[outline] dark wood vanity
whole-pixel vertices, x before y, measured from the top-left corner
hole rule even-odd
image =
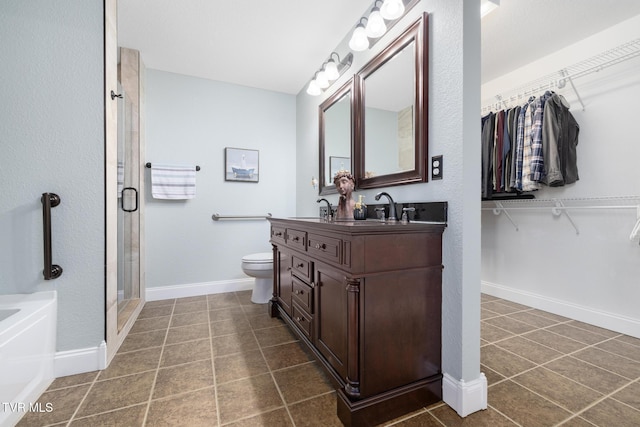
[[[274,296],[270,303],[271,316],[280,316],[311,350],[332,380],[337,390],[337,414],[345,426],[361,426],[376,425],[442,399],[441,347],[441,311],[442,235],[446,225],[442,223],[384,223],[376,220],[327,222],[321,219],[271,219],[270,239],[274,255]]]

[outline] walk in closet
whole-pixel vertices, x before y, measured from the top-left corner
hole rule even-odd
[[[482,123],[483,127],[482,192],[482,286],[483,292],[634,336],[640,336],[639,318],[634,303],[640,296],[636,281],[640,274],[640,175],[637,165],[640,158],[640,146],[634,124],[637,119],[634,106],[640,94],[640,35],[636,29],[640,17],[636,17],[483,85]],[[541,112],[555,111],[546,107],[550,99],[553,107],[567,107],[560,119],[546,120]],[[560,146],[553,146],[558,138],[543,139],[560,122],[565,127]],[[532,109],[527,127],[519,128],[517,118],[522,109]],[[518,139],[525,137],[524,153],[516,151]],[[561,152],[559,157],[548,156],[554,149]]]

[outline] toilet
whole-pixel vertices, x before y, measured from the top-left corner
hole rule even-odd
[[[242,269],[245,274],[255,278],[255,282],[251,298],[252,303],[262,304],[266,303],[272,298],[273,292],[273,252],[264,252],[247,255],[242,258]]]

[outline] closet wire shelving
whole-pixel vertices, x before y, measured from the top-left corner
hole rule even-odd
[[[635,39],[587,59],[544,76],[508,91],[495,95],[496,102],[486,105],[482,109],[482,115],[498,110],[509,107],[508,103],[514,104],[547,90],[562,89],[569,83],[584,111],[585,107],[575,85],[574,80],[600,71],[611,66],[616,65],[640,56],[640,39]],[[511,200],[484,200],[483,203],[493,203],[494,207],[483,207],[482,210],[490,210],[496,215],[504,214],[518,232],[519,227],[508,212],[512,210],[550,210],[554,216],[565,215],[575,230],[578,236],[579,229],[568,210],[595,210],[632,209],[636,210],[636,221],[629,237],[632,240],[640,238],[640,196],[613,196],[611,197],[593,197],[554,199],[515,198]]]
[[[640,39],[635,39],[575,64],[564,68],[506,92],[495,95],[496,101],[482,107],[482,116],[492,111],[508,108],[508,103],[514,104],[530,97],[548,90],[561,89],[570,84],[583,110],[586,109],[573,81],[577,79],[631,59],[640,56]],[[512,95],[505,97],[504,93]]]
[[[482,207],[483,211],[491,210],[496,216],[503,213],[512,224],[517,232],[520,228],[508,212],[515,210],[548,210],[555,216],[565,215],[575,230],[577,236],[579,233],[579,229],[569,212],[571,210],[623,210],[627,209],[632,210],[636,210],[636,219],[635,224],[629,236],[631,240],[637,239],[640,235],[640,196],[610,196],[606,197],[590,197],[555,199],[521,199],[493,201],[483,201],[483,203],[493,203],[494,207]]]

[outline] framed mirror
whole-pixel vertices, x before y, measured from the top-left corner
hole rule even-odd
[[[355,177],[358,188],[374,188],[427,181],[428,136],[427,127],[428,122],[427,111],[428,77],[427,16],[425,12],[421,17],[362,68],[355,78],[356,99],[355,112],[357,119],[354,152]]]
[[[354,115],[353,77],[348,81],[319,106],[319,195],[337,193],[337,189],[333,183],[333,177],[336,171],[341,169],[353,171],[352,151],[354,139]]]

